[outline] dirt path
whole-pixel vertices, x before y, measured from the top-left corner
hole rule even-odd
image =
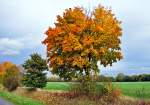
[[[5,100],[1,98],[0,99],[0,105],[14,105],[12,103],[8,102]]]

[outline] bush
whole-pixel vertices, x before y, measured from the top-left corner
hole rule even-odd
[[[3,86],[9,91],[11,91],[16,90],[19,85],[19,83],[18,78],[14,77],[10,77],[12,76],[5,78],[3,82]]]
[[[6,70],[3,76],[2,83],[5,88],[9,91],[12,91],[16,89],[19,85],[19,72],[18,68],[14,65],[13,66],[7,69]]]
[[[75,83],[71,84],[70,93],[73,93],[76,97],[78,96],[87,95],[85,96],[90,96],[96,92],[96,82],[91,81],[87,82],[88,81],[80,83]]]
[[[113,88],[112,83],[110,82],[96,83],[98,82],[91,82],[84,84],[84,85],[80,83],[73,83],[71,86],[70,92],[68,93],[72,98],[85,96],[89,98],[91,100],[93,100],[97,101],[104,97],[105,101],[108,102],[106,101],[112,102],[118,99],[121,94],[121,91],[119,89]]]
[[[14,64],[10,62],[4,62],[0,64],[0,83],[4,82],[3,81],[3,76],[6,70],[13,66],[14,66]]]

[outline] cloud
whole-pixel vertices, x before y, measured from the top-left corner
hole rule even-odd
[[[100,68],[100,74],[108,75],[111,76],[115,76],[119,73],[123,73],[129,75],[139,74],[143,74],[150,73],[150,67],[148,62],[142,62],[140,65],[140,62],[134,62],[130,60],[124,60],[120,61],[116,63],[113,64],[113,66],[103,67],[104,66],[99,66]]]
[[[14,39],[6,38],[0,38],[0,56],[1,54],[4,55],[14,55],[19,54],[21,49],[22,49],[23,45],[24,44],[19,41]]]
[[[30,33],[26,35],[21,35],[23,36],[17,39],[18,40],[22,43],[26,45],[22,46],[27,49],[31,49],[41,45],[43,44],[41,43],[44,37],[44,35],[39,35]]]
[[[111,7],[113,12],[114,12],[118,19],[122,21],[123,34],[122,38],[122,50],[124,57],[124,59],[116,63],[111,67],[103,68],[105,67],[100,67],[102,73],[107,74],[115,74],[121,72],[130,74],[132,72],[150,72],[149,68],[150,62],[150,48],[149,44],[150,40],[150,13],[147,11],[150,10],[150,1],[146,0],[143,1],[139,0],[122,0],[118,1],[112,0],[79,0],[81,1],[73,0],[69,1],[63,0],[57,0],[53,1],[47,0],[30,0],[20,1],[16,0],[12,1],[8,0],[0,0],[0,17],[1,15],[0,24],[1,22],[0,29],[0,54],[5,55],[6,60],[12,59],[12,61],[16,61],[16,63],[21,62],[17,60],[22,58],[22,61],[31,53],[36,52],[42,54],[46,51],[42,45],[41,42],[44,36],[43,34],[49,26],[53,26],[56,19],[56,15],[60,14],[61,15],[65,9],[70,7],[77,6],[82,6],[88,9],[92,9],[100,3],[106,7]],[[4,61],[1,55],[0,61]],[[16,56],[10,57],[10,55],[18,55]]]
[[[23,37],[12,37],[14,38],[4,37],[0,38],[0,55],[8,55],[6,56],[10,55],[8,56],[12,55],[16,55],[20,54],[21,51],[24,50],[32,49],[37,47],[41,45],[42,37],[40,37],[36,35],[29,33],[31,34],[23,35],[21,36]]]

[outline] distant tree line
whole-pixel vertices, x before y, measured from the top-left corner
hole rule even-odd
[[[101,81],[106,81],[119,82],[135,82],[146,81],[150,81],[150,74],[146,74],[132,75],[124,75],[123,73],[119,73],[116,77],[109,76],[105,76],[103,75],[99,76],[98,81],[103,82]]]
[[[101,82],[135,82],[146,81],[150,81],[150,74],[146,74],[132,75],[126,75],[122,73],[119,73],[117,76],[113,77],[114,76],[109,76],[101,75],[96,78],[96,81]],[[48,78],[48,81],[51,82],[60,82],[65,80],[58,78],[60,77],[54,76],[50,76],[52,77]],[[78,80],[76,79],[71,80],[74,82],[78,82]]]

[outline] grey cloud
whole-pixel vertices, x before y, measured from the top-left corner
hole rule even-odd
[[[3,55],[16,55],[20,54],[20,52],[24,49],[29,50],[27,49],[32,49],[41,45],[41,42],[43,38],[41,37],[37,37],[37,35],[31,34],[27,34],[21,37],[16,37],[10,38],[6,37],[0,38],[0,53]]]
[[[19,49],[14,50],[13,54],[25,53],[21,51],[24,50],[29,53],[33,52],[33,48],[38,48],[37,52],[43,53],[45,49],[43,47],[41,43],[44,37],[43,32],[50,26],[55,26],[53,24],[56,20],[56,15],[62,14],[65,9],[70,7],[77,6],[81,6],[92,9],[100,3],[106,7],[111,7],[113,12],[114,12],[118,19],[122,21],[123,34],[122,38],[122,45],[121,43],[124,59],[115,64],[111,67],[104,68],[100,67],[102,73],[110,73],[114,74],[117,72],[121,72],[130,73],[136,71],[136,72],[145,71],[149,72],[148,67],[150,64],[150,44],[149,46],[150,38],[150,12],[149,14],[150,6],[149,7],[150,1],[146,0],[91,0],[79,0],[81,1],[73,0],[69,1],[63,0],[57,0],[53,1],[47,0],[21,0],[23,1],[15,0],[12,1],[8,0],[0,0],[0,14],[1,18],[0,23],[1,23],[0,28],[0,38],[7,38],[14,41],[17,41],[22,46],[14,47]],[[10,48],[6,49],[5,45],[1,43],[0,48],[0,54],[3,46],[3,52],[5,48],[5,53],[14,48]],[[138,69],[140,70],[134,70],[133,68]]]
[[[24,44],[19,41],[14,39],[4,38],[0,38],[0,53],[3,55],[14,55],[19,54],[21,49],[22,49],[23,45]]]

